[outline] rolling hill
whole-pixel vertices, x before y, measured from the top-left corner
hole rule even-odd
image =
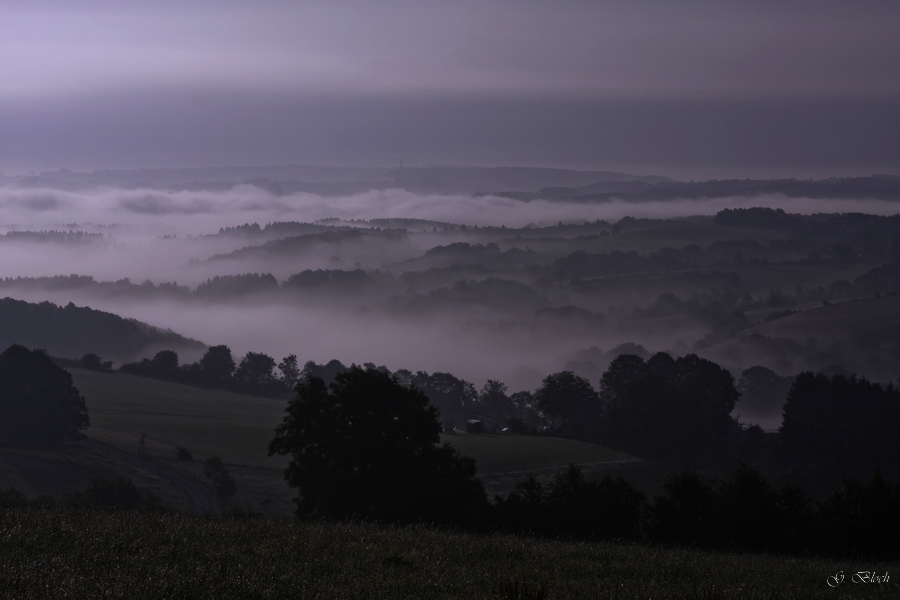
[[[49,302],[31,303],[6,297],[0,300],[0,348],[5,348],[12,344],[18,344],[47,351],[50,355],[69,358],[78,358],[88,353],[95,353],[104,358],[125,361],[145,357],[163,349],[171,349],[179,352],[202,353],[207,345],[168,330],[159,329],[142,322],[86,307],[79,307],[71,303],[61,306]]]

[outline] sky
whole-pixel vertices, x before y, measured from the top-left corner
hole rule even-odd
[[[0,173],[24,173],[32,170],[287,164],[390,166],[403,156],[407,165],[527,165],[624,171],[681,178],[849,175],[900,171],[900,3],[884,0],[796,2],[676,0],[538,2],[534,1],[230,2],[65,2],[4,0],[0,10]]]

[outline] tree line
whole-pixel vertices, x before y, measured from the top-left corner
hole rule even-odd
[[[181,364],[178,354],[171,350],[161,350],[152,357],[136,362],[123,364],[119,368],[120,372],[179,382],[187,384],[275,397],[288,397],[301,374],[296,355],[290,354],[278,363],[269,355],[258,352],[248,352],[236,363],[230,349],[226,344],[209,347],[198,362]]]
[[[622,477],[608,475],[597,481],[588,481],[576,465],[558,473],[547,487],[532,476],[518,482],[513,491],[504,497],[497,497],[487,511],[486,523],[489,530],[543,537],[654,544],[729,551],[884,558],[900,556],[896,541],[900,531],[900,519],[895,508],[900,502],[900,483],[892,482],[877,471],[867,479],[845,477],[818,501],[793,482],[776,487],[762,471],[741,463],[724,477],[712,478],[690,469],[670,471],[659,493],[650,498]]]
[[[441,420],[457,423],[480,418],[512,433],[562,436],[607,445],[647,459],[676,466],[722,468],[739,460],[771,470],[789,471],[808,486],[820,489],[836,480],[836,473],[865,476],[876,467],[891,477],[900,476],[900,438],[892,434],[900,420],[900,392],[892,385],[886,386],[840,372],[830,375],[805,372],[793,379],[782,377],[763,367],[747,368],[737,382],[727,369],[694,354],[677,357],[662,353],[620,354],[608,364],[595,388],[588,379],[568,370],[550,373],[536,390],[511,393],[501,380],[488,380],[479,391],[472,383],[448,373],[389,369],[369,363],[362,367],[387,374],[403,386],[420,390],[438,411]],[[322,365],[308,360],[301,369],[295,354],[278,361],[263,353],[249,352],[236,364],[228,345],[210,347],[198,362],[181,365],[176,352],[163,349],[152,358],[120,366],[121,371],[191,384],[289,399],[298,384],[318,378],[328,385],[352,369],[336,359]],[[757,426],[746,426],[737,418],[745,403],[748,414],[781,411],[784,421],[777,435],[767,435]]]
[[[691,355],[676,358],[660,353],[646,359],[630,354],[616,358],[602,378],[599,392],[568,371],[548,376],[533,396],[536,404],[555,418],[563,431],[595,431],[600,439],[673,468],[653,500],[619,476],[589,482],[574,464],[545,487],[533,475],[519,481],[511,493],[489,502],[473,461],[441,441],[441,413],[408,371],[395,373],[374,365],[344,367],[337,361],[296,370],[297,385],[268,451],[290,457],[284,479],[297,490],[297,515],[303,518],[362,519],[385,523],[422,523],[544,536],[645,542],[720,549],[863,556],[896,556],[900,522],[895,509],[900,499],[900,440],[895,434],[900,418],[900,390],[853,376],[801,373],[790,386],[784,405],[784,423],[769,451],[755,454],[758,465],[724,469],[723,455],[733,462],[741,455],[727,452],[734,442],[722,418],[739,399],[731,376],[716,364]],[[0,444],[19,446],[55,445],[77,440],[89,422],[85,403],[69,375],[43,352],[14,345],[0,354]],[[467,397],[486,405],[504,396],[503,385],[493,380],[478,394],[463,385]],[[233,482],[219,464],[209,463],[204,470],[213,483],[233,492]],[[712,465],[710,451],[717,452],[719,479],[677,465]],[[130,492],[120,485],[108,493]],[[226,352],[217,349],[211,356],[223,358]]]
[[[894,508],[900,499],[900,484],[887,479],[879,467],[896,468],[898,454],[896,441],[879,462],[835,471],[844,476],[839,485],[816,500],[784,471],[776,474],[787,482],[777,487],[763,471],[740,462],[725,478],[710,478],[693,469],[673,469],[658,494],[652,500],[620,476],[589,481],[575,464],[557,475],[546,488],[532,475],[518,482],[513,492],[489,502],[473,459],[460,455],[449,443],[440,444],[439,412],[420,388],[408,386],[384,368],[352,366],[336,375],[329,385],[316,375],[300,383],[269,446],[269,453],[289,456],[284,479],[297,490],[297,516],[306,519],[362,519],[385,523],[428,523],[485,531],[568,538],[690,546],[699,548],[823,555],[896,556],[900,521]],[[720,384],[725,378],[710,365],[697,366],[697,358],[674,359],[655,356],[644,362],[627,356],[620,367],[632,367],[620,380],[620,389],[628,389],[627,381],[651,381],[632,390],[668,389],[667,401],[678,402],[678,382],[697,378],[696,368],[707,369]],[[863,388],[897,408],[896,392],[862,380],[813,376],[800,378],[788,399],[794,401],[808,394],[806,378],[852,403]],[[804,438],[793,437],[779,449],[788,455]],[[786,408],[786,419],[802,418],[802,412]],[[865,481],[846,472],[870,472]],[[873,434],[870,420],[859,425]],[[697,447],[688,445],[685,456],[692,456]],[[628,403],[627,395],[619,395],[623,405]]]

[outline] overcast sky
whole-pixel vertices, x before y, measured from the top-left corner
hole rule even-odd
[[[819,175],[900,171],[900,2],[631,1],[547,2],[200,2],[6,2],[0,8],[0,171],[17,172],[33,169],[300,163],[382,166],[405,156],[408,164],[533,165],[622,170],[690,178],[710,176]]]

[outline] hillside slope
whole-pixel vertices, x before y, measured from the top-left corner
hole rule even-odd
[[[0,300],[0,349],[15,343],[28,347],[46,350],[50,355],[77,359],[87,353],[95,353],[107,359],[126,361],[149,356],[161,349],[169,349],[200,354],[206,347],[202,342],[187,338],[168,330],[162,330],[136,320],[123,318],[115,314],[69,304],[65,306],[59,306],[50,302],[31,303],[6,297]]]

